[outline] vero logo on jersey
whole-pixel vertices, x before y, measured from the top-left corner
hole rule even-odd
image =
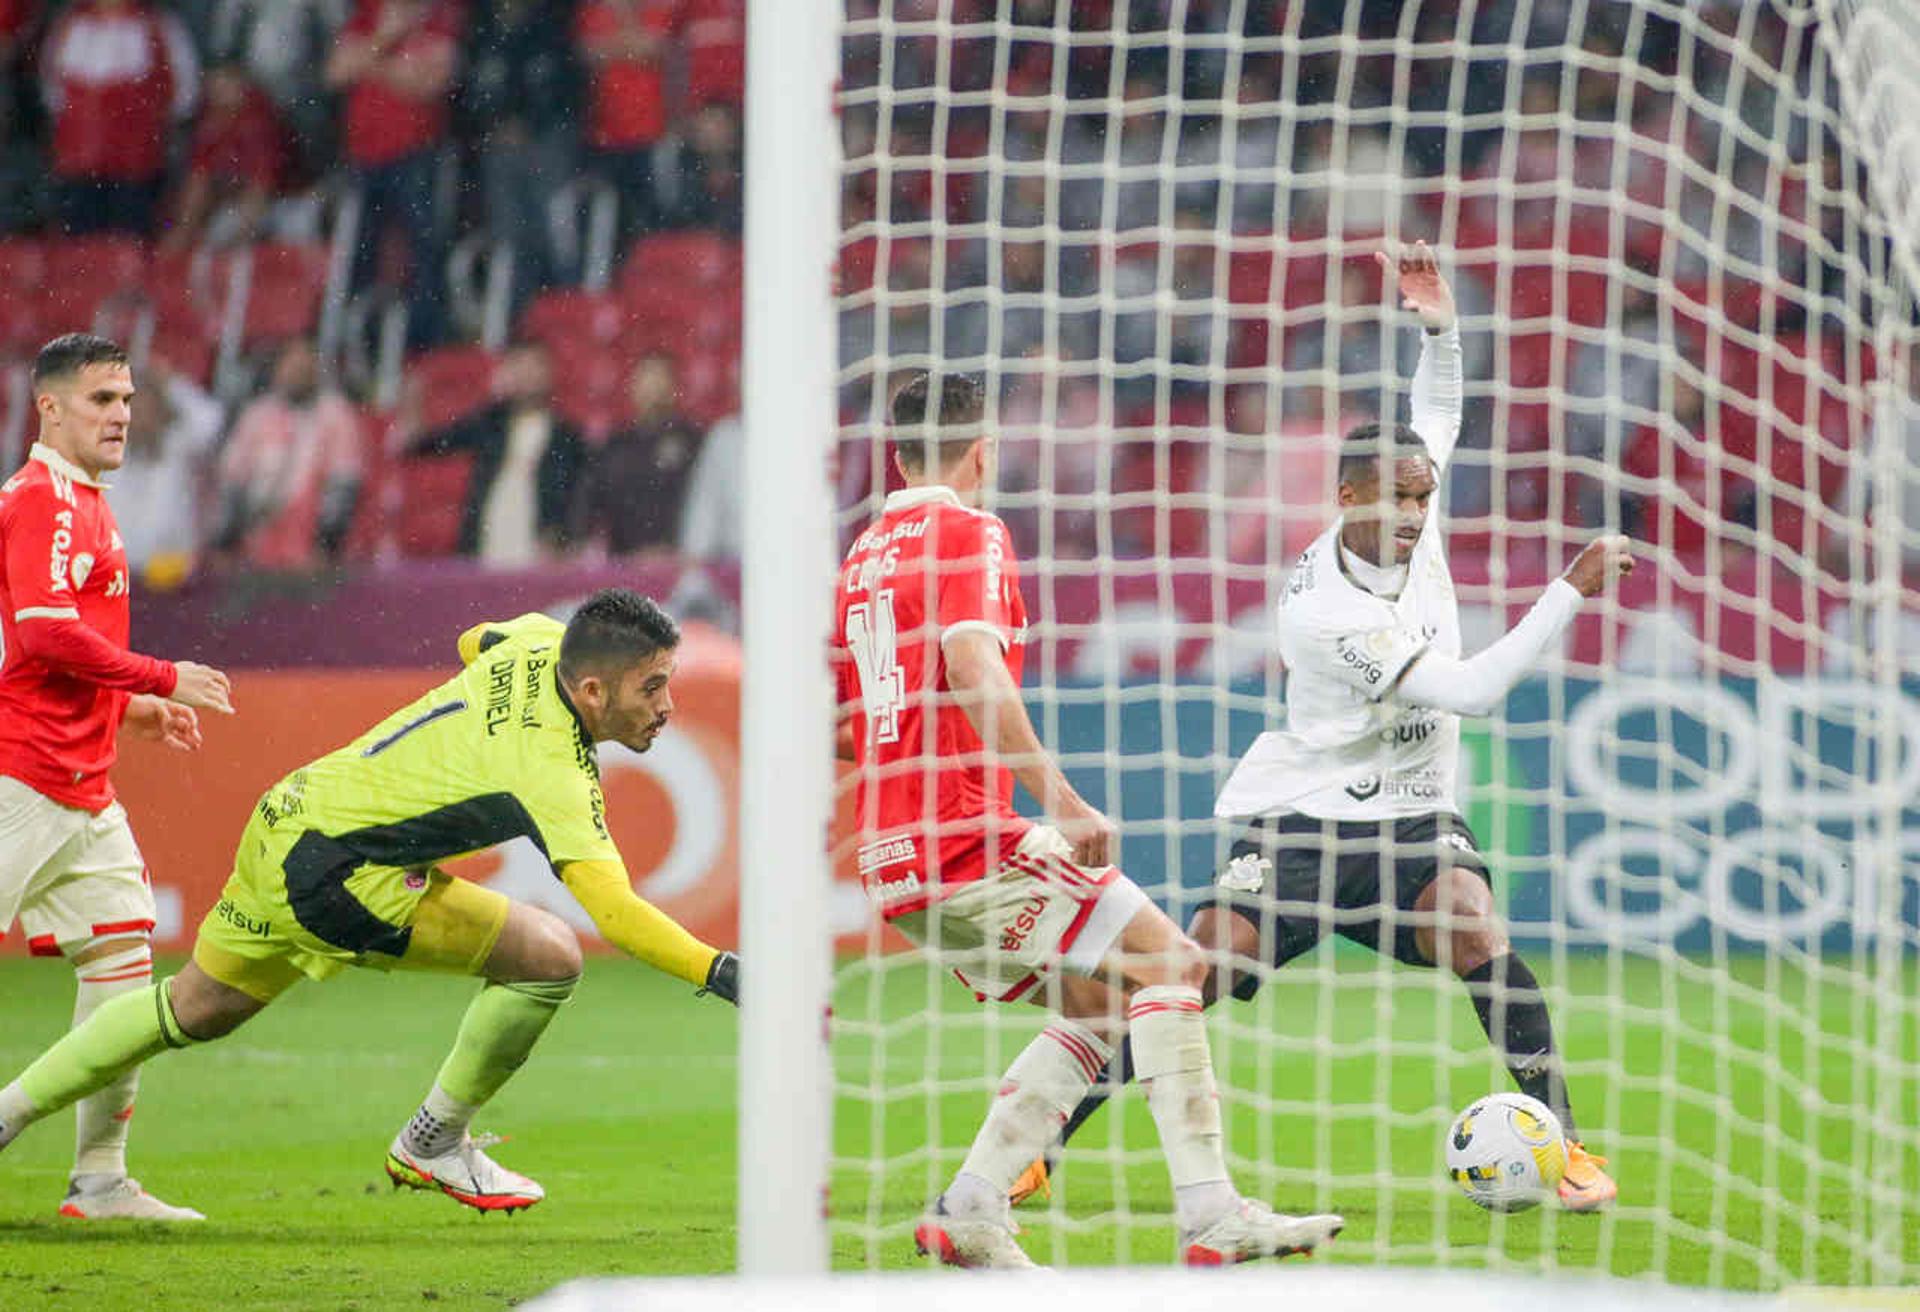
[[[72,557],[69,571],[74,589],[78,590],[84,587],[86,580],[90,576],[95,562],[92,553],[82,552]]]
[[[55,513],[56,528],[51,540],[49,563],[49,590],[64,592],[69,590],[69,549],[72,544],[72,532],[73,514],[69,509]]]

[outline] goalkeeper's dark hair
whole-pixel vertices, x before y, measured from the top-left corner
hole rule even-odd
[[[562,639],[558,668],[561,677],[572,680],[590,675],[605,676],[632,668],[660,651],[677,647],[681,637],[677,624],[651,599],[624,588],[607,588],[593,594],[572,614]]]
[[[32,370],[31,385],[35,392],[50,382],[71,377],[87,366],[99,364],[125,365],[130,361],[126,350],[115,341],[90,333],[68,333],[46,342],[38,352]]]
[[[1407,424],[1372,421],[1358,426],[1349,432],[1339,449],[1337,478],[1340,484],[1358,484],[1379,478],[1383,465],[1389,468],[1405,459],[1432,459],[1425,443],[1416,431]]]
[[[924,474],[929,467],[929,452],[935,469],[944,469],[984,434],[981,423],[985,410],[985,389],[979,379],[963,374],[936,375],[926,370],[914,370],[893,393],[889,405],[889,419],[895,449],[904,468],[914,474]]]

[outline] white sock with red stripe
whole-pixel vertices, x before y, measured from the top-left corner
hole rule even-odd
[[[72,1183],[84,1193],[108,1187],[126,1176],[126,1147],[139,1076],[138,1066],[117,1080],[76,1103],[76,1152]],[[76,965],[78,984],[73,1022],[76,1027],[86,1021],[102,1004],[125,993],[152,987],[151,949],[144,940],[138,945]]]
[[[1112,1049],[1092,1031],[1070,1020],[1056,1019],[1018,1055],[1006,1072],[994,1103],[945,1199],[948,1212],[958,1215],[998,1214],[1006,1209],[1008,1190],[1026,1167],[1050,1144],[1112,1055]]]
[[[1238,1203],[1224,1162],[1219,1099],[1198,988],[1162,985],[1140,989],[1132,998],[1127,1015],[1136,1077],[1147,1093],[1175,1189],[1177,1217],[1182,1228],[1190,1232],[1206,1227]]]

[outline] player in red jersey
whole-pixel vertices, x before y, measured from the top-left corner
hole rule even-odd
[[[993,473],[993,440],[982,428],[983,395],[975,381],[920,372],[898,389],[891,404],[895,459],[908,487],[887,497],[882,515],[851,547],[838,581],[833,651],[842,717],[841,753],[860,763],[861,874],[887,921],[955,971],[981,1000],[1039,1002],[1058,1014],[1015,1060],[959,1173],[915,1229],[920,1251],[961,1266],[1032,1267],[1013,1237],[1007,1190],[1080,1100],[1124,1031],[1129,1033],[1174,1183],[1181,1256],[1191,1264],[1217,1264],[1312,1250],[1340,1230],[1338,1216],[1288,1217],[1240,1196],[1225,1171],[1216,1086],[1200,1004],[1207,963],[1198,948],[1109,861],[1114,825],[1076,793],[1037,738],[1019,691],[1026,621],[1016,557],[1004,523],[976,506]],[[1014,780],[1046,811],[1042,824],[1022,819],[1011,806]]]
[[[26,465],[0,486],[0,935],[19,919],[35,955],[65,955],[78,974],[76,1025],[111,997],[145,986],[151,975],[150,935],[156,914],[145,866],[108,777],[122,731],[188,751],[201,744],[196,708],[231,712],[228,678],[205,665],[159,660],[129,651],[129,566],[101,478],[123,462],[134,389],[125,351],[103,338],[73,333],[45,344],[31,376],[40,433]],[[160,1202],[127,1176],[125,1150],[137,1073],[76,1104],[77,1154],[62,1215],[83,1218],[199,1219],[199,1213]]]

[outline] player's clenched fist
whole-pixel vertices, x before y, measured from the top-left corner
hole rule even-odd
[[[1585,548],[1564,574],[1564,579],[1585,597],[1592,597],[1600,593],[1612,578],[1630,573],[1634,567],[1630,541],[1625,535],[1610,535],[1596,539]]]
[[[169,700],[189,706],[232,714],[230,679],[225,673],[217,669],[191,661],[176,662],[177,681]]]

